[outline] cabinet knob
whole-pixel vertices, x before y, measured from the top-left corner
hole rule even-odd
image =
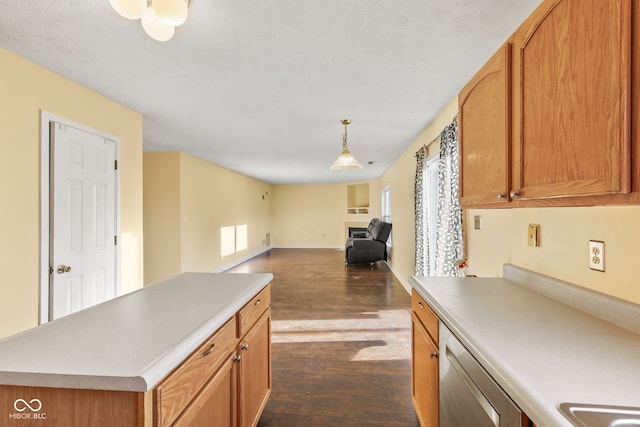
[[[497,196],[497,200],[506,200],[507,196],[506,193],[499,193]]]
[[[521,195],[521,191],[519,190],[512,190],[510,193],[511,198],[516,198],[516,199],[520,197]]]
[[[430,356],[431,359],[437,358],[435,359],[439,358],[439,354],[437,353],[431,353]]]
[[[241,350],[245,350],[245,351],[249,349],[249,345],[246,343],[244,343],[240,346]]]
[[[418,302],[418,305],[420,309],[424,309],[424,304],[423,306],[422,302]]]
[[[233,359],[235,363],[236,362],[240,362],[241,360],[241,356],[239,355],[235,355]]]

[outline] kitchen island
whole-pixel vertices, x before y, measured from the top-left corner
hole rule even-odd
[[[638,305],[623,301],[510,265],[505,265],[503,278],[432,278],[412,277],[410,280],[415,291],[423,298],[440,320],[457,338],[523,412],[539,427],[573,426],[556,407],[563,402],[587,404],[640,407],[640,309]]]
[[[270,274],[184,273],[173,278],[37,327],[0,341],[0,426],[72,426],[76,425],[143,426],[167,425],[194,422],[202,410],[212,408],[208,399],[223,397],[224,414],[233,425],[255,425],[271,389],[270,348]],[[243,357],[255,366],[240,367]],[[261,392],[259,396],[242,394],[257,389]],[[244,370],[260,368],[249,377]]]

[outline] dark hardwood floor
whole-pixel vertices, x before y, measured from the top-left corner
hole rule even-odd
[[[411,344],[410,297],[383,262],[378,262],[371,270],[368,265],[344,266],[344,252],[330,249],[274,249],[234,268],[230,272],[271,272],[274,276],[272,284],[272,393],[258,427],[391,426],[419,426],[411,400]]]

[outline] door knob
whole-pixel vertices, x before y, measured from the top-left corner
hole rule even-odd
[[[71,266],[59,265],[57,269],[58,274],[60,274],[67,273],[71,271]]]

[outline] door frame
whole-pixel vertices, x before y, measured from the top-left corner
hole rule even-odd
[[[53,114],[40,109],[40,246],[39,269],[39,324],[48,323],[51,314],[50,305],[50,236],[52,223],[50,209],[50,122],[56,122],[115,142],[115,154],[116,162],[119,158],[119,138],[115,136]],[[121,261],[120,198],[120,175],[116,169],[114,187],[115,207],[115,233],[117,240],[115,251],[115,288],[116,296],[121,295]]]

